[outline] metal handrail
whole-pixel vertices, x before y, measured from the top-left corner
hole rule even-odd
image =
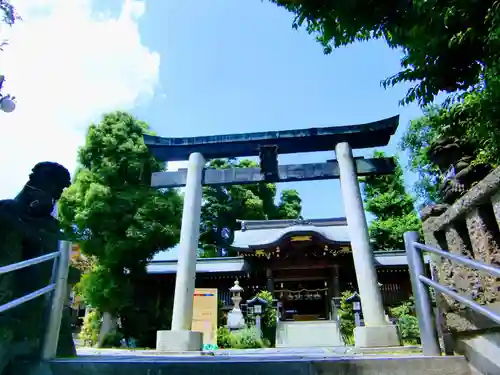
[[[500,268],[480,262],[473,260],[469,258],[445,251],[438,249],[432,247],[427,245],[414,242],[413,245],[418,249],[428,252],[433,253],[462,264],[474,269],[483,271],[498,277],[500,277]]]
[[[441,293],[445,294],[459,302],[463,304],[477,312],[500,324],[500,316],[491,310],[455,292],[428,278],[421,275],[420,279],[422,282],[432,287]]]
[[[28,294],[22,297],[16,299],[0,306],[0,313],[2,313],[20,305],[26,302],[28,302],[36,298],[44,295],[54,290],[56,285],[54,282],[53,284],[49,284],[49,285],[34,292]]]
[[[421,336],[422,348],[425,355],[437,356],[442,355],[437,336],[437,330],[433,320],[433,314],[430,296],[428,287],[432,287],[437,291],[450,297],[462,304],[470,308],[474,311],[500,324],[500,315],[493,311],[481,305],[469,298],[465,297],[429,278],[425,276],[424,257],[423,252],[429,252],[470,267],[470,268],[486,272],[495,276],[500,277],[500,268],[480,262],[426,245],[418,243],[419,236],[417,232],[407,232],[403,235],[408,259],[408,263],[415,303],[416,314],[418,319]]]
[[[56,252],[50,253],[39,257],[16,263],[1,267],[0,268],[0,275],[19,270],[24,268],[51,260],[57,258],[61,252],[57,251]]]
[[[70,259],[71,243],[67,241],[60,241],[58,251],[35,258],[1,267],[0,268],[0,275],[2,275],[22,269],[31,266],[52,260],[54,261],[53,273],[50,284],[44,287],[0,306],[0,313],[10,310],[25,303],[34,299],[52,292],[51,306],[41,351],[41,357],[46,360],[54,358],[56,354],[60,328],[64,302],[66,294]]]

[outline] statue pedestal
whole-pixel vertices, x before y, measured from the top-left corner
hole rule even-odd
[[[365,348],[392,347],[401,346],[401,343],[397,326],[388,324],[384,326],[368,326],[356,327],[354,331],[355,347]]]
[[[236,330],[240,329],[245,328],[246,324],[242,313],[240,309],[232,309],[228,314],[227,321],[227,325],[228,329],[232,330]]]
[[[278,322],[276,332],[276,348],[305,348],[318,347],[322,348],[327,347],[340,347],[344,345],[337,322],[329,320],[314,321],[282,321]]]
[[[180,330],[173,331],[164,330],[160,331],[157,331],[156,351],[173,352],[196,351],[201,351],[203,347],[203,334],[199,332]]]

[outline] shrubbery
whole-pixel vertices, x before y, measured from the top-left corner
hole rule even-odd
[[[263,340],[260,338],[259,333],[256,328],[252,327],[232,332],[229,335],[229,339],[230,347],[234,349],[251,349],[264,348],[265,346]]]
[[[123,334],[117,330],[115,330],[108,332],[103,338],[102,345],[100,345],[104,348],[118,348],[122,346],[121,340],[125,337],[124,336]]]
[[[417,317],[414,314],[414,309],[413,300],[405,302],[398,306],[391,308],[390,311],[391,316],[397,319],[397,323],[403,344],[408,345],[415,345],[420,343],[420,335]],[[355,321],[353,308],[351,303],[345,302],[354,292],[346,291],[341,294],[341,305],[339,311],[340,329],[341,335],[346,345],[354,345],[354,335]]]
[[[219,348],[232,349],[255,349],[262,348],[266,347],[264,340],[261,339],[257,330],[255,327],[246,328],[236,331],[230,332],[226,327],[219,327],[217,334],[217,344]]]
[[[219,348],[230,348],[230,334],[229,330],[225,327],[219,327],[217,331],[217,344]]]
[[[397,322],[401,337],[402,340],[405,345],[415,345],[420,343],[420,334],[417,317],[414,314],[414,305],[412,300],[411,300],[391,309],[391,315],[397,318]]]
[[[96,310],[92,310],[87,313],[83,319],[83,322],[79,337],[83,341],[85,346],[92,346],[97,345],[101,326],[101,314]]]
[[[343,340],[346,345],[354,345],[354,335],[355,321],[353,308],[351,303],[347,302],[347,299],[353,295],[353,292],[349,291],[345,291],[341,294],[340,307],[338,311],[340,323],[340,332]]]
[[[264,308],[264,312],[261,321],[262,333],[266,346],[274,346],[276,335],[277,315],[277,311],[273,303],[273,294],[266,290],[261,290],[256,296],[264,299],[267,303],[266,307]]]

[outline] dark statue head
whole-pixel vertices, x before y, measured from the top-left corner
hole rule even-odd
[[[70,186],[71,183],[70,174],[64,166],[54,162],[40,162],[34,166],[30,175],[28,184],[32,187],[34,187],[44,191],[50,195],[55,200],[59,199],[64,189]]]
[[[32,216],[46,216],[52,213],[55,203],[61,196],[64,189],[70,186],[71,183],[70,174],[67,169],[58,163],[50,162],[40,162],[34,166],[25,187],[20,195],[16,199],[27,206],[28,213]]]

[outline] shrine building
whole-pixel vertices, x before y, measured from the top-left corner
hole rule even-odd
[[[197,288],[216,288],[220,299],[228,311],[232,307],[231,296],[229,290],[237,279],[244,290],[242,296],[244,301],[249,300],[262,290],[269,290],[278,302],[279,318],[277,341],[276,345],[284,347],[304,346],[303,338],[295,345],[301,334],[283,332],[295,328],[294,324],[299,323],[310,332],[316,327],[325,335],[329,335],[325,344],[332,345],[332,336],[338,336],[337,324],[331,324],[332,332],[328,332],[328,321],[333,323],[338,321],[337,310],[342,292],[347,291],[353,292],[358,290],[346,218],[331,218],[329,219],[295,220],[276,220],[240,221],[241,229],[235,232],[231,251],[238,255],[234,257],[199,258],[196,265],[196,279],[195,284]],[[374,252],[374,262],[385,308],[397,305],[409,299],[412,293],[405,251]],[[161,289],[165,296],[174,294],[177,265],[177,260],[153,260],[148,266],[148,275],[152,290]],[[318,335],[308,335],[315,338],[315,342],[305,346],[319,346],[323,344]]]
[[[388,118],[364,124],[302,129],[178,138],[172,138],[144,135],[144,142],[152,154],[160,161],[188,160],[187,170],[156,172],[151,175],[151,186],[157,188],[185,187],[178,263],[153,262],[149,266],[149,273],[161,283],[171,283],[161,287],[163,292],[173,290],[174,298],[171,329],[157,331],[157,349],[178,351],[201,350],[202,333],[192,330],[193,314],[193,298],[195,287],[217,288],[225,302],[232,284],[236,278],[245,290],[243,297],[249,298],[262,289],[270,290],[278,302],[279,319],[276,338],[276,346],[333,346],[342,345],[336,311],[336,304],[342,291],[356,289],[360,294],[364,325],[354,328],[354,340],[358,347],[389,347],[401,344],[397,328],[388,321],[383,305],[407,299],[410,293],[406,264],[380,264],[382,259],[392,262],[397,256],[386,255],[373,259],[358,177],[394,173],[395,161],[389,157],[365,159],[354,156],[353,150],[386,146],[399,124],[399,115]],[[339,178],[346,219],[299,221],[243,221],[231,245],[237,257],[198,261],[196,252],[199,245],[200,215],[203,199],[203,186],[222,186],[247,184],[321,180]],[[332,151],[336,158],[322,163],[279,165],[278,155]],[[207,160],[219,158],[233,158],[259,156],[261,167],[219,169],[206,167]],[[387,281],[380,276],[387,270]],[[388,293],[388,284],[395,288]]]

